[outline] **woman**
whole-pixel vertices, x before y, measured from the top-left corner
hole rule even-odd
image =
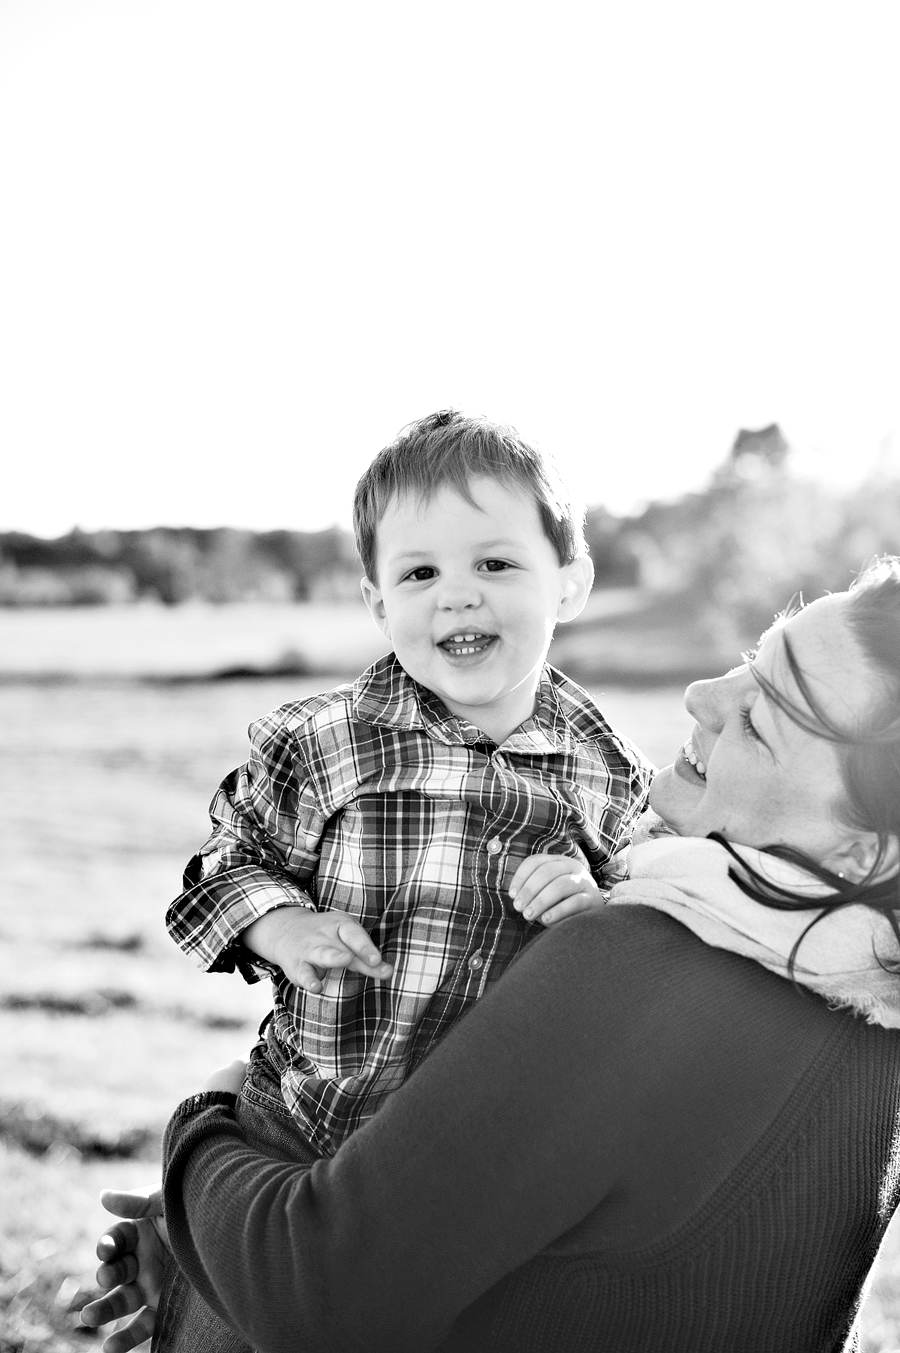
[[[542,936],[380,1112],[329,1161],[308,1168],[253,1152],[236,1127],[228,1073],[178,1110],[166,1136],[165,1208],[174,1255],[209,1304],[257,1350],[514,1350],[518,1352],[839,1350],[846,1344],[863,1283],[895,1204],[900,1172],[900,952],[898,874],[900,823],[900,559],[874,567],[851,591],[823,598],[767,632],[755,657],[722,678],[689,686],[685,704],[697,722],[687,746],[653,784],[651,805],[677,836],[648,841],[633,850],[632,875],[603,913],[570,919]],[[132,1309],[153,1291],[148,1232],[125,1225],[112,1230],[101,1282],[125,1284],[87,1311],[92,1324]],[[112,1337],[121,1351],[145,1335],[141,1326]]]

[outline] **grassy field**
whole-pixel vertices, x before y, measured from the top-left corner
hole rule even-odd
[[[5,827],[0,869],[0,1123],[0,1353],[61,1353],[100,1345],[95,1336],[76,1330],[77,1313],[92,1288],[94,1242],[106,1223],[96,1195],[102,1185],[135,1186],[155,1178],[159,1131],[176,1101],[197,1089],[210,1068],[246,1051],[268,1002],[266,988],[196,972],[167,939],[162,924],[166,902],[179,891],[180,869],[206,832],[206,803],[220,777],[243,757],[245,728],[252,716],[324,684],[294,680],[167,685],[106,681],[0,685],[0,810]],[[668,759],[689,728],[678,690],[609,690],[596,692],[610,717],[660,762]],[[867,1353],[900,1349],[900,1242],[887,1246],[865,1315]]]

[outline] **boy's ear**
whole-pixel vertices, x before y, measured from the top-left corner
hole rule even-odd
[[[563,587],[557,617],[560,622],[566,622],[575,619],[582,611],[592,588],[594,577],[594,566],[588,555],[575,559],[563,568]]]
[[[391,639],[390,627],[386,616],[382,594],[375,584],[366,577],[362,577],[360,584],[364,601],[376,625],[386,638]]]

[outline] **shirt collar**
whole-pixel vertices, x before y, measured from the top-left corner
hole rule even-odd
[[[398,730],[421,730],[436,741],[449,745],[468,745],[485,741],[485,733],[470,723],[450,713],[436,694],[412,680],[392,653],[380,659],[362,674],[353,685],[353,716],[364,722]],[[544,754],[572,750],[580,741],[561,708],[556,685],[567,680],[545,664],[540,682],[535,713],[510,735],[502,745],[504,750],[534,754]]]

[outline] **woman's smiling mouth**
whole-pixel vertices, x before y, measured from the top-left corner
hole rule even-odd
[[[451,656],[469,656],[483,652],[496,640],[496,636],[474,631],[453,633],[438,643],[438,647]]]
[[[689,738],[680,751],[674,765],[674,770],[683,778],[691,781],[698,780],[705,783],[706,779],[706,765],[698,757],[691,738]]]

